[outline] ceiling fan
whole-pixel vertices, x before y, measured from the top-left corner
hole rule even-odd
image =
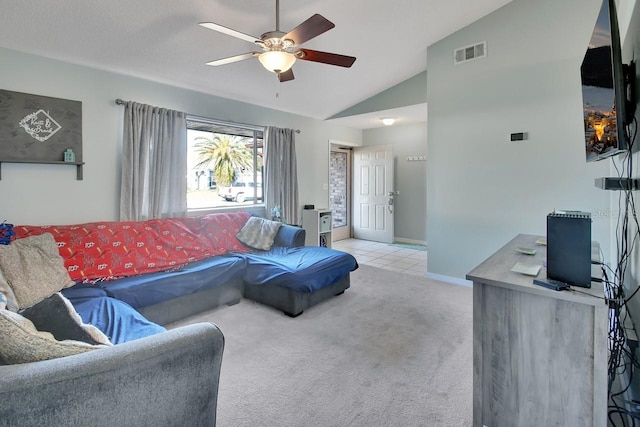
[[[276,29],[265,33],[259,38],[237,31],[215,23],[205,22],[198,24],[204,27],[253,43],[260,47],[262,51],[254,51],[243,54],[211,61],[207,65],[216,66],[223,65],[247,59],[257,56],[262,65],[268,70],[276,73],[280,82],[294,80],[294,75],[291,68],[297,59],[317,62],[350,68],[357,58],[349,56],[301,48],[298,46],[335,27],[334,24],[319,14],[315,14],[292,30],[287,33],[280,31],[279,24],[279,0],[276,0]]]

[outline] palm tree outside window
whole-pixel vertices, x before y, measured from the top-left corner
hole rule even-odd
[[[263,204],[262,184],[263,180],[263,128],[254,126],[220,122],[210,119],[188,117],[187,124],[188,151],[187,156],[187,206],[190,211],[231,208],[241,206]]]

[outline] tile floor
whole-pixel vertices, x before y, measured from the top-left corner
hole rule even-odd
[[[424,276],[427,272],[427,251],[423,251],[405,248],[388,244],[355,239],[346,239],[344,240],[336,241],[332,243],[332,248],[350,253],[355,256],[359,264],[369,265],[393,271],[419,276]]]

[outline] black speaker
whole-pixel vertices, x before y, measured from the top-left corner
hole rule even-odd
[[[551,212],[547,217],[547,278],[557,280],[575,286],[591,288],[591,221],[590,214],[586,212],[568,211]]]

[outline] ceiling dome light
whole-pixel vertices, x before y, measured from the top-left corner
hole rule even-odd
[[[383,118],[381,119],[382,123],[386,126],[389,126],[394,124],[396,119],[394,118]]]
[[[292,67],[296,60],[296,57],[292,54],[288,52],[284,51],[267,51],[260,54],[258,58],[259,60],[266,69],[272,72],[279,73],[286,72]]]

